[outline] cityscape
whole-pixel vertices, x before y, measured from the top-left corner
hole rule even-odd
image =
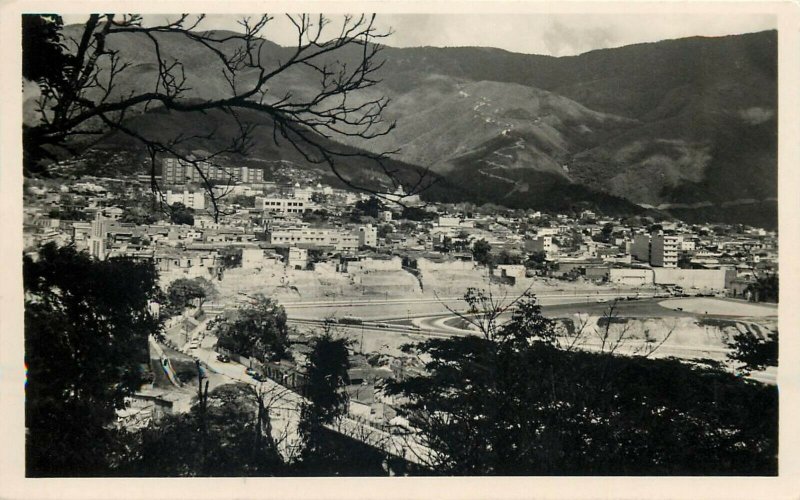
[[[259,31],[271,18],[243,23],[243,34],[204,30],[182,18],[162,26],[140,17],[92,15],[85,29],[114,48],[80,48],[109,63],[83,68],[85,97],[69,103],[52,74],[25,76],[40,83],[41,118],[27,129],[23,208],[26,368],[26,473],[29,477],[605,475],[774,476],[778,474],[778,246],[776,189],[774,88],[739,112],[741,123],[729,129],[725,118],[691,118],[690,138],[662,131],[683,110],[658,121],[661,135],[645,138],[656,111],[626,115],[622,105],[603,105],[567,86],[526,85],[525,103],[515,101],[523,83],[453,70],[453,88],[446,70],[391,83],[385,102],[375,57],[416,57],[413,49],[392,49],[392,37],[378,38],[373,16],[349,17],[337,39],[312,39],[315,16],[288,16],[316,52],[357,58],[358,69],[298,53],[280,63],[302,61],[323,83],[308,97],[313,82],[303,67],[273,81],[257,75],[267,46]],[[114,36],[150,36],[160,51],[179,50],[164,32],[201,34],[184,43],[242,44],[220,55],[232,97],[191,86],[193,56],[179,62],[157,51],[159,65],[142,69],[157,79],[155,110],[117,103],[146,87],[123,78],[129,42],[110,43]],[[715,58],[715,44],[746,45],[742,61],[760,49],[775,57],[775,31],[657,42],[652,49],[686,54],[699,43],[703,57]],[[43,15],[23,15],[25,33],[73,35],[85,28]],[[410,95],[430,96],[419,116],[393,111],[392,102]],[[104,131],[93,143],[78,142],[81,112]],[[717,162],[750,162],[751,177],[719,174]],[[742,87],[775,73],[743,62]],[[483,142],[459,126],[462,109],[471,116]],[[722,101],[740,90],[731,83],[704,103]],[[404,144],[400,157],[385,154],[392,140]],[[219,109],[194,110],[219,98],[230,102]],[[687,73],[687,104],[699,65]],[[646,45],[602,50],[607,54],[644,49]],[[41,41],[25,58],[51,50]],[[249,112],[269,114],[269,126],[257,121]],[[241,89],[251,85],[263,94],[260,101]],[[389,50],[370,52],[373,43]]]

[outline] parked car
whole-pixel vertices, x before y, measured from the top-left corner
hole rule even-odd
[[[219,361],[225,363],[230,362],[230,358],[228,355],[222,354],[218,354],[216,358]]]
[[[251,368],[247,368],[245,371],[246,374],[252,377],[253,377],[258,373],[255,369]]]

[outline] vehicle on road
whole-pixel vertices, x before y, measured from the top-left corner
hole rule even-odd
[[[216,357],[217,360],[224,363],[230,362],[230,357],[224,354],[218,354]]]
[[[247,368],[245,371],[246,374],[252,377],[258,373],[255,369],[251,368]]]
[[[607,299],[605,298],[600,298],[596,299],[596,302],[599,303],[603,303],[607,302]]]

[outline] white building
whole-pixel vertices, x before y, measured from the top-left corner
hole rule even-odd
[[[359,247],[364,246],[373,247],[373,248],[377,246],[377,228],[367,223],[367,225],[359,227],[358,230]]]
[[[107,227],[108,223],[102,215],[99,212],[91,224],[91,232],[88,241],[88,246],[90,254],[94,257],[101,260],[105,259],[107,255],[106,240],[108,227]]]
[[[311,201],[297,198],[277,197],[256,197],[255,202],[255,207],[265,212],[270,212],[284,214],[301,214],[312,209]]]
[[[168,190],[165,195],[166,201],[169,206],[175,203],[180,203],[189,208],[196,210],[204,210],[206,206],[205,199],[205,191],[191,191],[185,190],[182,192],[175,192]]]
[[[651,240],[650,261],[651,265],[659,267],[677,268],[678,264],[678,257],[680,246],[680,237],[672,235],[665,235],[660,233],[653,236]]]
[[[354,251],[358,249],[359,245],[359,235],[349,231],[341,229],[303,228],[287,228],[285,229],[276,229],[269,232],[268,237],[270,244],[293,246],[300,245],[315,247],[332,247],[339,251]]]
[[[288,257],[288,265],[293,268],[298,269],[305,269],[308,263],[308,250],[305,248],[294,247],[290,247]]]

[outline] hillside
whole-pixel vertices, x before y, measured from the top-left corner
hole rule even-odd
[[[362,99],[386,96],[392,100],[385,117],[398,123],[391,135],[370,141],[344,141],[348,146],[376,152],[399,149],[397,160],[429,168],[445,177],[427,196],[444,199],[461,198],[525,207],[545,208],[581,200],[590,203],[623,197],[631,203],[680,211],[682,217],[738,222],[744,210],[725,210],[726,204],[758,203],[759,224],[774,228],[778,219],[770,201],[777,197],[777,32],[766,32],[715,38],[697,37],[594,51],[568,58],[520,54],[489,48],[384,48],[383,83],[362,94]],[[216,62],[204,51],[175,35],[161,35],[162,52],[183,61],[192,97],[215,97],[224,94],[226,83]],[[135,63],[117,89],[122,92],[154,79],[155,69],[146,42],[129,36],[117,38],[112,47]],[[289,90],[300,97],[314,91],[315,80],[302,68],[272,82],[271,93],[276,97]],[[267,159],[292,154],[266,145],[272,134],[250,153],[256,158]],[[269,43],[261,58],[271,61],[284,57],[289,49]],[[355,55],[353,51],[336,56],[346,61]]]

